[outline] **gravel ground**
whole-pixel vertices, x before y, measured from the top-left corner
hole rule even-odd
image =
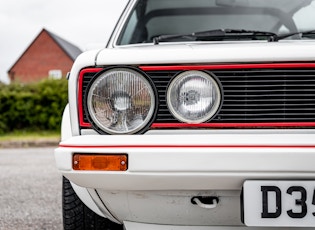
[[[21,230],[52,229],[62,229],[61,193],[61,174],[58,173],[56,168],[53,153],[54,148],[48,147],[43,148],[36,148],[0,149],[0,180],[1,184],[0,189],[0,229],[6,230],[17,229]]]

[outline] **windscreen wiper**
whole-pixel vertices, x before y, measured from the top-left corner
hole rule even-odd
[[[300,35],[303,39],[303,37],[307,37],[314,38],[315,34],[315,30],[311,30],[307,31],[302,31],[291,33],[286,34],[282,35],[279,35],[275,37],[274,41],[278,41],[283,39],[296,35]]]
[[[166,35],[161,35],[153,38],[153,42],[157,45],[161,42],[169,42],[174,40],[187,41],[206,41],[221,40],[229,38],[229,39],[233,38],[238,40],[243,39],[260,40],[265,39],[269,41],[273,41],[277,39],[278,35],[272,32],[260,31],[251,30],[237,29],[218,29],[216,30],[212,30],[199,32],[195,32],[190,34]]]

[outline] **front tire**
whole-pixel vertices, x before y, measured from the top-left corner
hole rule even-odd
[[[63,219],[63,225],[65,230],[101,230],[99,229],[106,230],[121,230],[123,229],[122,225],[117,224],[105,218],[98,215],[88,208],[79,198],[76,194],[72,187],[70,182],[67,178],[63,177],[62,192],[62,197]]]

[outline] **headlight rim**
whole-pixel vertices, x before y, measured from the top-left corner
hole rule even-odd
[[[189,124],[199,124],[206,123],[214,119],[219,112],[221,110],[224,99],[224,91],[222,85],[220,81],[216,75],[209,71],[203,70],[186,70],[178,73],[171,79],[167,87],[166,92],[166,97],[167,105],[168,109],[173,117],[180,122],[186,123]],[[216,86],[218,90],[219,95],[218,99],[218,103],[215,108],[214,112],[209,115],[204,119],[199,119],[198,121],[192,122],[191,120],[184,118],[175,111],[172,106],[169,105],[170,103],[169,95],[171,90],[170,89],[170,88],[174,83],[177,79],[181,78],[182,74],[183,75],[190,72],[200,72],[203,74],[209,75],[212,80],[214,81]]]
[[[149,130],[149,129],[156,118],[158,109],[158,99],[157,94],[158,96],[157,90],[153,82],[148,75],[144,72],[134,67],[128,66],[113,66],[105,68],[101,71],[96,73],[89,82],[86,89],[83,99],[84,107],[84,111],[87,116],[88,121],[93,129],[100,134],[105,135],[121,135],[138,134],[142,134]],[[144,80],[148,83],[151,88],[153,95],[153,102],[154,102],[151,115],[145,123],[138,128],[130,132],[114,132],[107,130],[102,129],[93,119],[91,114],[89,110],[88,99],[90,90],[96,80],[97,81],[100,77],[100,76],[109,71],[112,71],[116,69],[119,70],[125,70],[138,73],[142,76]]]

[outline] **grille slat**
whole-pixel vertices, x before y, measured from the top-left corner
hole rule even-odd
[[[273,122],[315,122],[315,70],[298,68],[300,69],[249,69],[204,71],[208,72],[215,76],[222,85],[224,98],[220,111],[217,114],[211,121],[211,123],[229,123],[238,122],[242,123]],[[177,123],[178,121],[172,116],[167,107],[166,102],[166,93],[169,82],[181,71],[175,71],[146,71],[147,76],[151,78],[158,91],[159,105],[157,117],[154,123]],[[94,75],[89,73],[84,76],[83,85],[83,91],[85,91],[88,84]]]

